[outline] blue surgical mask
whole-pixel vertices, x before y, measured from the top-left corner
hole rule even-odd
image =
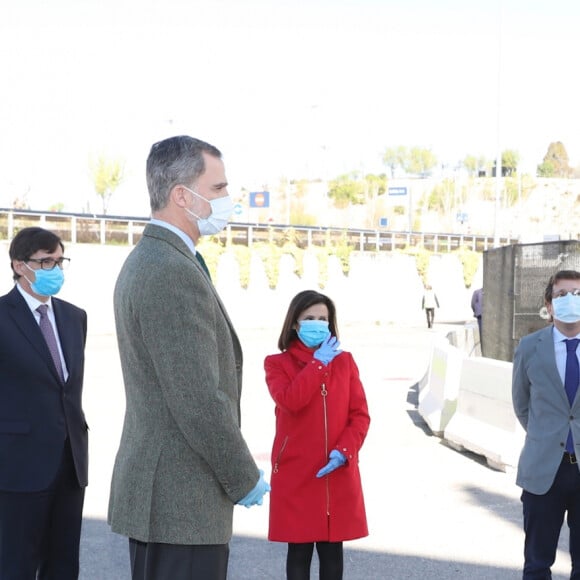
[[[30,284],[32,290],[35,294],[43,296],[51,296],[57,294],[61,289],[64,282],[64,274],[62,270],[59,266],[56,266],[50,270],[46,270],[42,269],[34,270],[26,264],[25,265],[35,273],[35,282],[31,282],[28,278],[26,278]]]
[[[564,296],[563,296],[552,299],[553,313],[554,318],[565,323],[574,323],[580,321],[580,296],[573,295],[570,291]]]
[[[312,348],[320,345],[330,334],[328,327],[329,325],[328,321],[320,320],[303,320],[298,323],[299,325],[297,332],[299,338],[305,346]]]

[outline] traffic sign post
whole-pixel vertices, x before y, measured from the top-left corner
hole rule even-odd
[[[270,204],[269,203],[269,191],[263,191],[261,192],[250,192],[250,208],[268,208]]]
[[[389,198],[405,198],[407,203],[408,223],[409,237],[412,230],[413,223],[412,216],[412,194],[411,187],[403,186],[392,186],[387,188],[387,191]],[[404,203],[401,199],[401,205]],[[395,204],[398,202],[394,202]]]

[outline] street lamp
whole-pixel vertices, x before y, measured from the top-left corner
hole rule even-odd
[[[498,51],[497,74],[497,141],[495,187],[495,201],[494,224],[494,247],[499,247],[499,238],[498,223],[500,207],[501,193],[501,185],[502,163],[500,131],[501,125],[501,76],[502,68],[501,64],[502,42],[502,0],[498,0],[499,21],[498,26]]]

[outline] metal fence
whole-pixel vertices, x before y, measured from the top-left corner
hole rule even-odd
[[[545,326],[549,322],[539,315],[544,305],[543,295],[550,276],[560,270],[580,270],[580,241],[571,240],[530,244],[518,244],[486,251],[483,256],[483,273],[484,293],[482,323],[482,354],[486,357],[511,362],[519,340],[524,336]]]
[[[245,223],[232,222],[216,238],[223,243],[227,241],[251,247],[254,243],[286,240],[295,242],[299,247],[324,246],[330,243],[343,243],[360,251],[392,251],[408,247],[421,246],[436,253],[450,252],[465,246],[474,251],[482,252],[494,246],[494,237],[468,234],[415,232],[334,228],[327,227],[294,226],[275,224]],[[0,239],[11,239],[20,228],[31,226],[39,226],[55,232],[66,242],[75,243],[125,244],[133,245],[137,243],[149,218],[53,212],[43,212],[6,208],[0,208]],[[506,245],[518,242],[514,237],[499,238],[499,245]]]

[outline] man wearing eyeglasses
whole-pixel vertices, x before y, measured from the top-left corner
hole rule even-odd
[[[87,320],[85,311],[55,297],[64,282],[63,269],[68,262],[61,239],[50,231],[37,227],[21,229],[11,242],[9,252],[15,287],[0,299],[0,579],[6,580],[74,580],[79,576],[79,549],[84,491],[87,484],[88,448],[88,429],[81,405]]]
[[[551,578],[550,570],[555,560],[560,532],[566,515],[570,533],[569,546],[572,564],[571,578],[580,580],[580,473],[578,461],[580,457],[580,398],[577,394],[580,378],[578,351],[580,340],[580,271],[564,270],[558,272],[550,278],[544,294],[545,305],[554,323],[521,339],[514,356],[512,393],[515,412],[526,433],[525,443],[519,461],[516,483],[522,488],[523,524],[525,535],[523,580]]]

